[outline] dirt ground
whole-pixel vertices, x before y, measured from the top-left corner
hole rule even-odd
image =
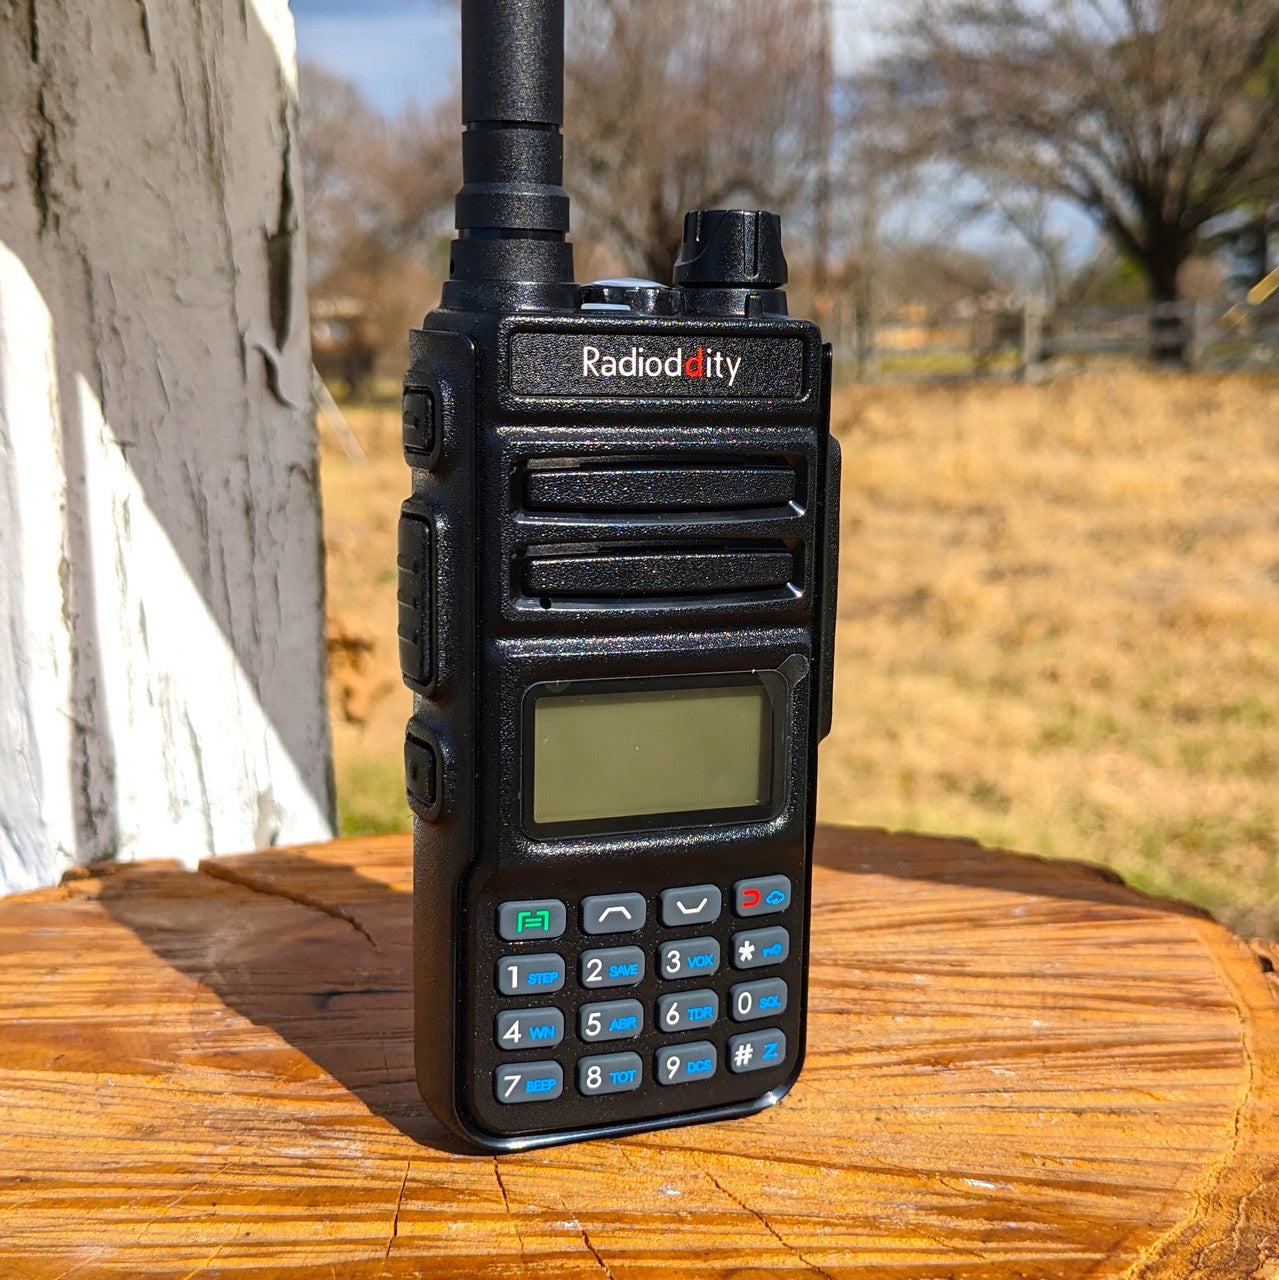
[[[844,447],[843,543],[835,722],[822,756],[820,814],[825,821],[968,835],[990,844],[1105,863],[1142,888],[1199,902],[1243,933],[1279,935],[1279,377],[1168,375],[1117,369],[1037,386],[852,387],[837,395],[834,425]],[[410,705],[396,668],[395,523],[407,485],[395,408],[350,408],[347,417],[371,461],[353,464],[322,427],[323,476],[329,561],[331,685],[341,823],[346,834],[407,828],[400,773],[403,726]]]

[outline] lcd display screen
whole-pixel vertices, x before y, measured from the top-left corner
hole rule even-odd
[[[710,811],[759,809],[770,802],[773,736],[771,702],[763,685],[753,682],[710,687],[670,687],[637,691],[540,695],[533,703],[533,820],[538,826]]]

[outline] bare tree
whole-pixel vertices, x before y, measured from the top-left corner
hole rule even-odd
[[[821,74],[825,28],[820,0],[614,0],[578,0],[570,11],[567,77],[567,178],[587,231],[606,239],[622,259],[656,280],[668,281],[681,241],[682,215],[687,209],[741,202],[774,208],[805,225],[812,223],[812,199],[819,172]]]
[[[885,61],[880,80],[896,110],[888,116],[897,126],[892,142],[904,156],[949,158],[975,174],[1063,197],[1088,212],[1121,253],[1141,268],[1153,303],[1176,302],[1180,267],[1196,251],[1204,225],[1248,196],[1279,190],[1279,7],[1274,0],[920,0],[903,28],[904,51]]]
[[[300,75],[302,160],[305,177],[316,364],[326,379],[345,381],[349,394],[358,398],[367,388],[380,356],[405,358],[407,333],[436,300],[439,274],[431,269],[445,256],[453,197],[460,183],[457,108],[453,100],[428,108],[411,107],[392,120],[377,112],[353,83],[313,65],[303,64]]]

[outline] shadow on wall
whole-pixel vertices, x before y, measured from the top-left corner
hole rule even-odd
[[[0,893],[53,881],[71,861],[162,856],[184,859],[330,835],[334,804],[325,698],[322,547],[299,208],[293,33],[286,0],[217,0],[213,3],[31,0],[0,25],[0,422]]]

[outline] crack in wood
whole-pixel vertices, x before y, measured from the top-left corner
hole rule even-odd
[[[405,1170],[400,1186],[390,1231],[384,1254],[384,1261],[388,1259],[394,1242],[398,1236],[400,1218],[400,1214],[405,1194],[408,1179],[412,1165],[412,1161],[410,1157],[406,1162]]]
[[[612,1270],[604,1260],[584,1227],[577,1223],[578,1228],[583,1242],[605,1274],[609,1280],[615,1280]]]
[[[508,1194],[501,1175],[498,1157],[494,1155],[492,1159],[494,1176],[503,1201],[505,1212],[515,1232],[520,1252],[521,1262],[525,1256],[525,1243],[519,1224],[518,1218],[513,1214],[510,1204]]]
[[[801,1250],[786,1240],[773,1226],[763,1214],[731,1192],[707,1169],[700,1167],[700,1172],[714,1185],[719,1192],[742,1210],[756,1219],[780,1245],[798,1259],[812,1271],[828,1280],[836,1280],[833,1275],[806,1257]]]
[[[1218,951],[1219,937],[1227,936],[1221,926],[1208,922],[1195,925],[1205,950],[1227,994],[1236,1026],[1244,1073],[1231,1121],[1231,1134],[1225,1149],[1195,1182],[1191,1206],[1173,1229],[1138,1253],[1127,1274],[1136,1278],[1162,1274],[1162,1265],[1173,1258],[1180,1241],[1189,1244],[1191,1235],[1198,1225],[1208,1219],[1228,1176],[1234,1169],[1245,1140],[1246,1114],[1254,1101],[1261,1067],[1253,1041],[1255,1030],[1245,995]],[[1183,1280],[1224,1274],[1209,1257],[1226,1246],[1224,1238],[1204,1242],[1187,1257],[1191,1268],[1182,1273]],[[1230,1225],[1230,1241],[1232,1261],[1246,1245],[1242,1240],[1242,1229],[1249,1205],[1266,1186],[1265,1181],[1261,1180],[1236,1199]],[[1256,947],[1240,943],[1250,958],[1257,961],[1270,994],[1275,994]],[[1257,1260],[1264,1263],[1268,1242],[1263,1241],[1258,1249]]]
[[[381,955],[382,949],[374,937],[357,917],[346,909],[326,902],[300,890],[287,888],[270,879],[259,879],[239,867],[232,867],[213,858],[200,861],[199,870],[210,877],[265,896],[277,897],[318,912],[347,924],[361,936]]]

